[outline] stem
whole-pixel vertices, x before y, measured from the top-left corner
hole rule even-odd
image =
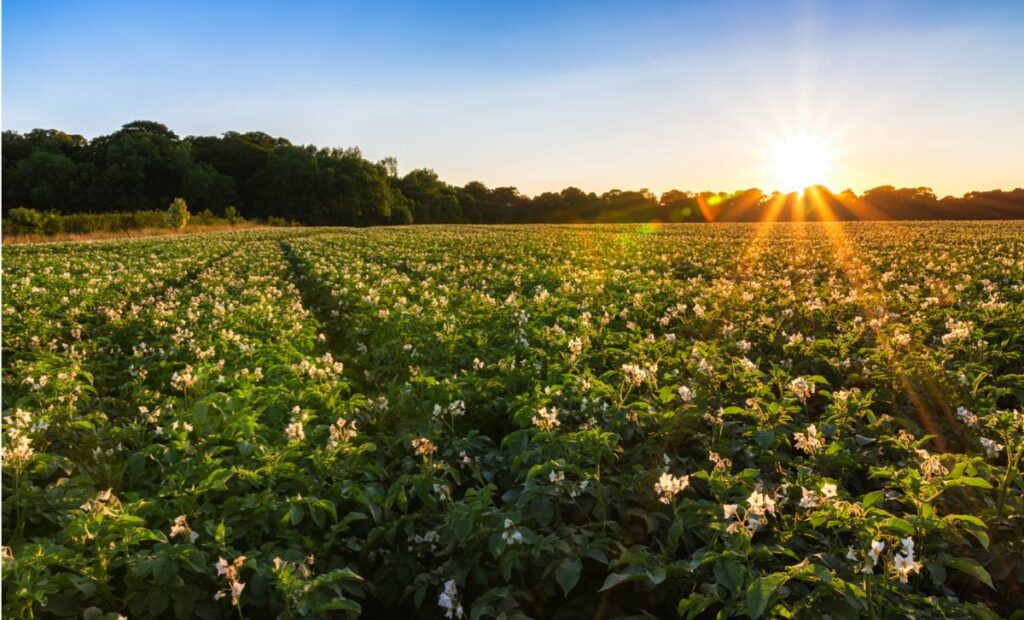
[[[15,540],[21,540],[24,530],[24,522],[21,498],[20,484],[21,478],[21,465],[20,463],[15,467],[14,478],[14,484],[15,518],[16,525],[15,532]]]
[[[998,514],[1002,518],[1005,506],[1005,502],[1009,484],[1011,472],[1017,468],[1017,464],[1024,450],[1018,450],[1016,454],[1010,456],[1011,444],[1010,438],[1007,434],[1003,436],[1007,452],[1007,466],[1000,484],[999,491]]]

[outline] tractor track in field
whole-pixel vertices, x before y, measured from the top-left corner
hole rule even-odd
[[[296,253],[289,240],[279,239],[277,243],[283,256],[289,267],[289,275],[299,292],[302,304],[318,322],[326,339],[324,346],[336,360],[341,361],[349,371],[344,374],[352,382],[353,392],[368,394],[368,389],[372,387],[365,379],[364,368],[356,357],[348,351],[346,345],[354,340],[354,336],[344,329],[347,323],[343,314],[331,315],[330,301],[332,297],[330,287],[312,274],[306,261]]]

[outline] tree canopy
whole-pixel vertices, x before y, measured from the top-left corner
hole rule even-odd
[[[598,194],[573,187],[528,198],[513,187],[489,188],[477,180],[460,187],[445,182],[431,169],[415,169],[400,177],[394,157],[375,162],[366,159],[358,148],[326,148],[299,144],[261,132],[227,132],[220,136],[189,136],[182,138],[162,123],[141,120],[128,123],[114,133],[90,139],[53,129],[36,129],[27,133],[2,132],[3,213],[19,206],[65,214],[84,212],[102,213],[160,210],[179,196],[195,211],[209,210],[222,216],[230,205],[249,219],[284,218],[305,224],[356,226],[417,223],[630,222],[673,222],[853,219],[991,219],[1024,218],[1024,189],[969,192],[963,196],[938,198],[929,187],[897,188],[885,184],[858,195],[848,189],[837,194],[824,187],[810,187],[802,194],[767,194],[756,188],[724,193],[671,190],[657,196],[646,189],[630,190],[614,189]]]

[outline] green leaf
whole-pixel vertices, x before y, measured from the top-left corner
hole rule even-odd
[[[577,584],[579,580],[582,569],[582,561],[578,558],[569,558],[560,563],[555,571],[556,580],[566,596],[570,593]]]
[[[209,404],[203,401],[199,401],[193,405],[190,412],[193,420],[198,426],[205,426],[208,418]]]
[[[862,503],[865,509],[869,508],[874,505],[880,502],[884,499],[884,491],[878,490],[879,491],[874,491],[867,494],[862,498]]]
[[[744,568],[740,563],[732,559],[724,559],[716,564],[714,568],[714,573],[718,584],[722,586],[731,593],[735,593],[739,591],[744,581]]]
[[[694,618],[702,611],[715,602],[715,598],[710,597],[697,593],[693,593],[688,597],[680,600],[677,607],[677,613],[681,616],[685,614],[688,620]]]
[[[763,449],[766,450],[770,449],[774,443],[775,439],[775,433],[771,431],[757,431],[752,435],[756,444]]]
[[[321,606],[319,611],[345,611],[357,614],[361,614],[361,607],[358,602],[344,598],[334,600]]]
[[[988,550],[990,541],[987,531],[987,527],[981,519],[973,515],[959,514],[950,514],[945,517],[945,521],[960,521],[966,524],[964,528],[977,539],[984,548]]]
[[[304,514],[303,506],[294,502],[290,507],[288,512],[291,524],[294,525],[298,525],[303,520]]]
[[[994,590],[995,590],[991,577],[987,570],[983,567],[975,560],[971,558],[954,558],[946,561],[946,565],[950,567],[975,577]]]
[[[664,582],[667,576],[667,572],[664,568],[659,566],[650,570],[646,571],[646,577],[653,585],[657,586]]]
[[[638,574],[634,572],[627,573],[623,572],[624,573],[615,573],[609,574],[601,588],[598,591],[601,592],[608,590],[624,582],[638,579]]]
[[[891,517],[882,522],[882,527],[888,528],[906,536],[912,536],[914,533],[914,528],[910,523],[903,519],[896,517]]]
[[[967,477],[963,477],[951,480],[946,480],[945,483],[946,487],[967,486],[988,489],[992,489],[993,487],[989,482],[982,478],[969,476]]]
[[[777,573],[764,577],[760,577],[755,580],[748,589],[746,595],[746,601],[747,611],[751,618],[755,620],[763,614],[771,598],[781,585],[783,585],[788,579],[788,575],[784,573]]]

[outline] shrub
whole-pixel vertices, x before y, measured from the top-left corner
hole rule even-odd
[[[42,223],[42,232],[48,235],[53,235],[60,234],[63,230],[63,224],[62,217],[58,214],[54,212],[48,212],[43,214]]]
[[[225,211],[225,216],[231,225],[235,225],[243,222],[244,220],[239,213],[235,206],[228,206]]]
[[[166,225],[171,228],[182,229],[186,226],[189,220],[190,216],[187,205],[184,199],[179,197],[174,199],[169,206],[166,215]]]
[[[9,210],[4,232],[11,234],[25,234],[38,233],[42,231],[45,215],[41,212],[34,209],[23,207],[20,207]]]

